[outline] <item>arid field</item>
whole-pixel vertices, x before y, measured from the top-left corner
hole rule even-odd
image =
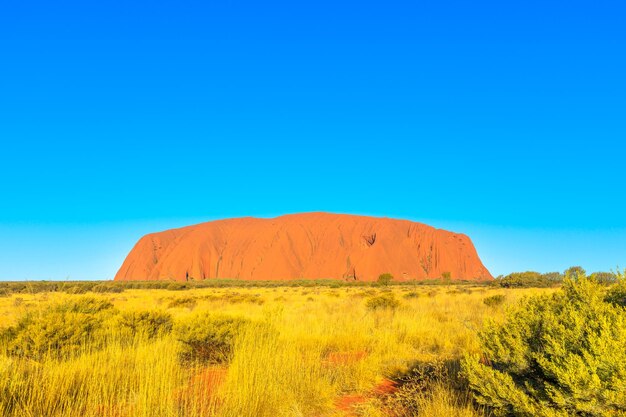
[[[351,287],[200,288],[183,291],[159,289],[128,289],[120,293],[69,294],[58,292],[8,295],[0,298],[0,315],[5,336],[0,357],[0,416],[96,416],[100,417],[165,416],[476,416],[489,415],[473,403],[464,379],[459,376],[459,361],[466,353],[480,353],[477,333],[487,319],[501,320],[506,308],[526,295],[554,292],[554,289],[511,289],[465,285]]]

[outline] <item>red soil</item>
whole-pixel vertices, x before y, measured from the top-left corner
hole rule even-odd
[[[209,406],[211,398],[215,396],[220,386],[225,382],[227,374],[227,368],[218,368],[212,367],[210,368],[205,368],[192,375],[186,385],[177,389],[173,393],[174,397],[179,404],[184,407],[195,403],[195,409]]]
[[[359,404],[363,404],[367,401],[367,397],[363,395],[345,395],[341,397],[336,401],[335,405],[335,409],[344,413],[344,415],[349,415],[347,416],[355,415],[355,409]]]
[[[396,389],[396,383],[388,379],[384,379],[369,393],[365,395],[344,395],[337,400],[335,404],[335,409],[343,412],[345,416],[357,416],[356,409],[359,405],[365,403],[370,398],[392,394]]]
[[[323,213],[305,213],[267,219],[255,218],[239,218],[209,222],[147,235],[141,238],[132,250],[115,276],[115,280],[196,280],[222,278],[252,280],[335,279],[354,279],[373,282],[382,273],[391,273],[397,281],[437,278],[448,271],[453,279],[488,280],[493,278],[481,262],[471,241],[467,236],[404,220]]]
[[[201,388],[207,395],[213,395],[214,393],[224,382],[228,373],[227,368],[206,368],[201,371],[193,376],[190,382],[190,385],[197,388]]]

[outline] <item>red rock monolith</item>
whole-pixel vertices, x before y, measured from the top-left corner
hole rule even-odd
[[[267,280],[334,279],[375,281],[381,273],[392,273],[395,281],[418,280],[441,277],[445,273],[450,273],[451,278],[481,281],[493,279],[491,275],[482,263],[470,239],[464,235],[443,230],[412,221],[351,215],[323,213],[303,213],[270,218],[238,218],[214,221],[147,235],[141,238],[129,254],[116,275],[114,280],[174,280],[179,281],[213,279]]]

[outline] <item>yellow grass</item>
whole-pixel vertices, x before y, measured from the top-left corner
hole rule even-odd
[[[522,289],[497,289],[463,286],[394,286],[389,289],[371,288],[274,288],[196,289],[187,291],[129,290],[119,294],[97,296],[112,301],[118,310],[168,310],[177,322],[196,314],[218,313],[249,318],[253,323],[237,339],[233,358],[227,369],[200,369],[179,363],[179,343],[172,334],[152,341],[137,339],[131,343],[112,337],[105,348],[99,350],[87,348],[76,358],[61,361],[50,358],[39,362],[10,356],[0,352],[0,416],[170,417],[195,416],[383,416],[398,415],[384,395],[376,393],[376,387],[382,380],[405,373],[413,364],[459,359],[463,354],[478,352],[477,333],[487,316],[499,320],[507,306],[525,295],[554,290]],[[405,415],[436,416],[485,416],[472,405],[468,393],[453,391],[444,383],[436,382],[427,392],[414,397],[419,413],[406,411]],[[0,298],[0,327],[8,327],[29,309],[78,296],[58,293],[32,295],[22,294]],[[366,299],[390,290],[401,303],[399,309],[370,311],[365,307]],[[505,304],[495,307],[486,306],[482,299],[493,294],[506,294]],[[194,297],[196,306],[167,308],[171,301],[183,297]],[[348,396],[360,398],[353,406],[341,407],[342,398]],[[221,296],[234,293],[252,297],[229,300]],[[210,383],[205,382],[214,375],[223,375]],[[417,293],[417,297],[404,297],[410,293]]]

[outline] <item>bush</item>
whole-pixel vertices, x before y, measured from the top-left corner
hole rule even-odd
[[[604,301],[604,287],[580,275],[577,280],[565,279],[562,291],[551,295],[536,296],[524,299],[516,309],[509,312],[504,322],[500,324],[491,323],[479,335],[484,354],[483,358],[467,356],[463,362],[463,369],[477,402],[493,408],[494,415],[507,416],[614,416],[623,415],[626,405],[626,314],[622,308]]]
[[[586,276],[586,272],[585,269],[580,266],[574,266],[570,267],[566,270],[564,272],[565,277],[575,280],[579,278],[582,278]]]
[[[138,336],[152,339],[170,333],[173,326],[172,316],[165,312],[156,310],[154,311],[133,311],[123,312],[118,319],[118,326],[124,336],[131,338]]]
[[[612,284],[617,282],[618,280],[618,274],[611,272],[594,272],[596,273],[592,273],[590,277],[597,282],[601,284]]]
[[[530,271],[524,272],[515,272],[503,277],[498,277],[494,283],[499,286],[504,288],[519,287],[549,287],[559,285],[563,280],[563,275],[557,272],[553,272],[542,274],[538,272]]]
[[[505,300],[505,296],[501,294],[497,294],[492,296],[486,297],[483,301],[484,304],[490,307],[495,307],[500,305],[503,304],[504,300]]]
[[[379,276],[377,280],[377,281],[379,284],[387,286],[388,285],[392,282],[394,278],[392,274],[388,273],[384,273],[380,275]]]
[[[626,307],[626,274],[617,272],[616,277],[617,283],[609,287],[605,296],[605,301],[617,306]]]
[[[471,412],[465,383],[459,376],[459,360],[436,360],[431,362],[417,362],[411,365],[407,371],[393,376],[392,380],[398,383],[385,400],[385,405],[388,409],[394,411],[389,415],[398,416],[471,416],[478,415]]]
[[[109,318],[113,312],[111,302],[90,297],[84,297],[76,300],[71,300],[58,304],[52,305],[42,309],[28,312],[18,320],[17,324],[3,331],[2,337],[9,355],[24,357],[35,360],[40,360],[46,356],[62,359],[70,357],[80,352],[83,347],[87,345],[95,347],[103,342],[103,328],[105,320]]]
[[[366,305],[367,309],[372,310],[380,310],[387,309],[394,310],[400,305],[399,301],[395,298],[393,294],[385,294],[379,296],[373,297],[367,300]]]
[[[176,337],[182,343],[182,347],[180,357],[185,362],[194,362],[218,364],[230,361],[236,337],[249,321],[240,317],[224,316],[197,315],[192,318],[178,325],[175,330]]]

